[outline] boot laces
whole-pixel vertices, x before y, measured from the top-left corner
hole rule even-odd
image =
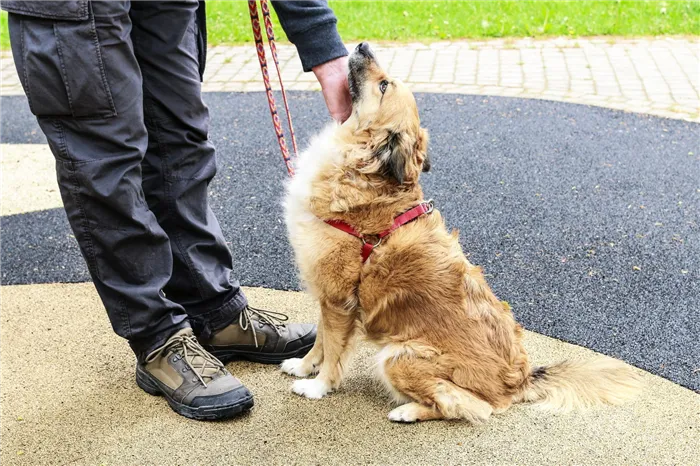
[[[183,359],[187,365],[204,387],[207,387],[206,378],[211,380],[216,373],[223,371],[225,367],[223,363],[204,349],[199,343],[193,334],[183,334],[172,337],[164,346],[150,354],[146,359],[146,363],[151,362],[161,356],[166,355],[168,351],[172,351]]]
[[[270,326],[277,334],[279,336],[281,336],[280,328],[284,328],[286,324],[283,324],[290,318],[285,314],[273,311],[264,310],[246,306],[241,313],[239,319],[239,324],[242,330],[246,331],[250,328],[253,333],[254,341],[256,349],[259,346],[255,329],[253,323],[255,321],[259,321],[261,324]]]

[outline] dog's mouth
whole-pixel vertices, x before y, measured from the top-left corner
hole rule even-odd
[[[348,80],[350,92],[353,102],[355,102],[360,98],[363,85],[367,75],[368,67],[376,61],[374,54],[369,46],[365,41],[358,45],[350,56],[348,64],[349,67]]]

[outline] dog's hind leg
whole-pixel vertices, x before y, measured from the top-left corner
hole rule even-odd
[[[354,348],[355,337],[359,328],[359,324],[355,310],[349,311],[340,306],[335,306],[329,303],[321,303],[322,310],[321,314],[322,332],[322,360],[317,378],[295,381],[292,387],[293,392],[306,397],[316,399],[321,398],[340,385]]]
[[[285,360],[281,365],[281,370],[286,373],[298,377],[306,377],[312,374],[318,373],[323,357],[323,325],[322,318],[319,318],[319,323],[317,327],[317,332],[316,339],[312,348],[303,358],[293,358]]]
[[[437,358],[423,357],[410,346],[406,345],[394,355],[384,360],[384,373],[385,383],[391,384],[392,390],[415,401],[398,407],[389,413],[389,420],[404,422],[411,422],[436,419],[463,419],[475,423],[485,422],[493,412],[492,406],[469,391],[456,385],[450,381],[443,378],[438,369],[436,362]],[[404,345],[392,345],[399,348]]]

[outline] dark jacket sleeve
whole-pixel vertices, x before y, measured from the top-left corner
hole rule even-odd
[[[300,56],[304,71],[308,72],[314,67],[336,58],[349,54],[338,33],[336,26],[337,19],[325,0],[299,1],[280,0],[272,2],[281,24],[288,38],[296,47]]]

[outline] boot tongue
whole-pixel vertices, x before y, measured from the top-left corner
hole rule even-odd
[[[169,338],[172,339],[182,336],[193,336],[194,334],[192,329],[188,327],[187,327],[180,330]]]

